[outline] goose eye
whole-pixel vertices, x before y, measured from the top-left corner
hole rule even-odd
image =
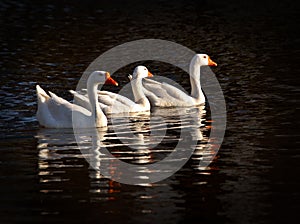
[[[143,69],[146,70],[146,68]]]
[[[203,56],[204,59],[206,59],[206,56]]]

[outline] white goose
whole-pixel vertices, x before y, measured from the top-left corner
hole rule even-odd
[[[189,70],[190,76],[191,90],[191,94],[190,96],[181,90],[169,84],[163,82],[163,83],[148,79],[143,81],[143,91],[150,101],[152,106],[161,107],[180,107],[200,105],[205,103],[205,98],[203,93],[201,89],[200,78],[201,73],[200,70],[201,66],[206,66],[204,65],[213,66],[217,66],[217,63],[211,60],[209,56],[205,54],[196,54],[191,61]]]
[[[102,127],[107,126],[107,119],[100,107],[98,103],[97,90],[98,84],[103,83],[117,85],[117,82],[111,78],[109,73],[104,71],[94,71],[89,77],[87,81],[87,89],[89,101],[91,106],[92,110],[90,111],[80,106],[73,104],[58,96],[51,92],[49,92],[50,96],[38,85],[36,87],[38,102],[37,119],[40,125],[45,127],[52,128],[72,128],[72,112],[76,112],[76,127],[86,128],[93,127]]]
[[[104,112],[106,114],[129,113],[134,113],[141,112],[150,111],[150,102],[146,97],[143,91],[142,83],[142,79],[147,77],[151,77],[153,76],[148,70],[145,66],[137,66],[134,71],[132,78],[130,76],[132,89],[134,97],[134,101],[133,101],[126,97],[118,94],[106,91],[98,91],[98,96],[99,104],[101,108]],[[89,101],[87,97],[75,91],[71,90],[70,92],[74,95],[76,103],[88,109],[89,107]]]

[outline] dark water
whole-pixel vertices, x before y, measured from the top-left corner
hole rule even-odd
[[[202,223],[284,223],[299,218],[299,121],[299,23],[299,8],[295,1],[253,1],[245,4],[234,1],[168,1],[141,2],[137,1],[111,1],[101,3],[97,1],[42,1],[0,1],[1,22],[0,99],[1,104],[0,123],[1,208],[0,223],[38,223],[43,222],[98,223],[181,223],[185,222]],[[50,90],[67,99],[72,99],[66,90],[75,88],[82,73],[89,64],[102,53],[117,45],[142,38],[156,38],[169,40],[183,45],[195,51],[208,53],[220,66],[213,69],[221,85],[227,104],[227,128],[224,141],[214,161],[205,170],[197,166],[197,161],[206,156],[196,152],[184,167],[167,179],[149,186],[134,186],[121,184],[102,177],[97,171],[91,169],[78,148],[71,130],[47,130],[39,128],[35,116],[36,106],[35,84],[40,84],[45,90]],[[176,130],[170,133],[170,138],[158,152],[124,152],[112,135],[108,135],[106,144],[117,144],[111,148],[115,154],[132,163],[145,163],[157,161],[172,150],[172,142],[177,139]],[[148,119],[135,121],[146,141],[149,136],[147,131]],[[206,113],[201,130],[204,138],[199,148],[208,136],[210,121]],[[174,73],[173,79],[189,90],[189,83],[181,73]],[[145,65],[154,73],[168,68],[149,63]],[[121,72],[115,75],[121,86],[129,82]],[[133,70],[129,65],[126,71]]]

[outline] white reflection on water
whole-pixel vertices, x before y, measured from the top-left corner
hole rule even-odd
[[[106,128],[97,129],[96,133],[92,130],[84,128],[80,134],[80,149],[78,146],[72,129],[40,129],[36,137],[38,141],[37,147],[39,151],[39,172],[40,182],[61,181],[66,181],[69,179],[62,177],[68,168],[83,168],[86,164],[84,158],[90,163],[90,170],[97,168],[95,172],[91,172],[94,179],[104,179],[101,167],[109,167],[109,173],[104,173],[104,176],[108,177],[115,174],[117,163],[103,152],[101,148],[105,147],[114,157],[127,163],[136,164],[138,167],[138,173],[134,178],[139,180],[140,185],[147,186],[152,186],[147,181],[151,175],[155,175],[154,171],[145,166],[160,161],[170,154],[180,140],[180,132],[185,130],[184,128],[192,124],[187,120],[178,120],[178,116],[174,116],[172,109],[160,109],[152,112],[151,116],[153,116],[158,119],[152,119],[147,115],[142,115],[135,117],[122,117],[114,118],[114,124],[110,125]],[[197,129],[191,135],[194,140],[196,140],[195,150],[192,157],[192,165],[195,170],[202,170],[207,168],[200,167],[198,161],[205,160],[206,154],[215,154],[206,150],[208,139],[208,130],[209,126],[205,126],[205,110],[202,108],[189,108],[189,112],[196,116],[197,124]],[[163,169],[158,172],[168,172]],[[127,175],[122,172],[117,175]],[[201,131],[205,131],[204,136]],[[163,118],[163,124],[160,118]],[[101,185],[98,189],[101,191]]]
[[[82,130],[75,129],[75,135],[78,143],[83,154],[93,154],[94,156],[85,157],[93,169],[100,170],[102,175],[106,177],[122,183],[138,185],[143,185],[163,180],[171,176],[183,166],[188,161],[194,150],[198,141],[203,138],[200,129],[203,112],[200,108],[174,108],[172,109],[159,109],[153,112],[151,116],[127,117],[122,117],[112,118],[112,123],[117,125],[110,126],[114,129],[114,136],[118,137],[118,144],[122,143],[126,154],[114,154],[114,148],[109,150],[103,142],[105,137],[99,135],[99,132],[94,129],[86,130]],[[134,163],[138,160],[139,166],[129,163]],[[109,141],[110,146],[115,146],[113,142]],[[159,153],[155,153],[151,150],[155,151],[159,150]]]

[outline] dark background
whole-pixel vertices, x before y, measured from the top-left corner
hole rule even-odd
[[[1,181],[0,188],[0,217],[1,223],[46,222],[116,222],[143,223],[151,221],[169,223],[188,221],[198,223],[280,223],[291,222],[299,218],[299,105],[299,1],[232,1],[116,1],[0,1],[0,55],[0,84],[1,131],[0,150]],[[35,87],[36,83],[66,98],[71,99],[66,90],[75,88],[81,74],[89,64],[102,53],[117,45],[142,38],[156,38],[168,40],[181,44],[199,53],[208,53],[219,65],[214,70],[223,90],[227,105],[228,117],[226,135],[216,161],[212,165],[209,176],[190,171],[183,170],[174,176],[175,181],[167,180],[165,186],[172,188],[171,192],[181,192],[164,200],[164,187],[145,188],[122,185],[116,187],[121,193],[116,196],[118,202],[105,204],[92,202],[92,197],[87,191],[89,180],[85,178],[85,171],[75,169],[67,175],[72,180],[62,187],[71,196],[71,200],[63,193],[58,193],[51,197],[42,193],[43,185],[39,182],[35,134],[39,129],[34,115],[36,108]],[[132,204],[139,192],[148,192],[153,190],[159,196],[148,205],[164,212],[158,212],[148,216],[136,212],[138,205]],[[188,89],[189,85],[181,75],[173,78]],[[203,186],[192,185],[196,179],[204,179],[207,183]],[[120,75],[116,76],[121,85],[129,82]],[[104,206],[116,208],[112,212]],[[81,203],[82,198],[87,199],[87,203]],[[153,71],[160,70],[152,65]]]

